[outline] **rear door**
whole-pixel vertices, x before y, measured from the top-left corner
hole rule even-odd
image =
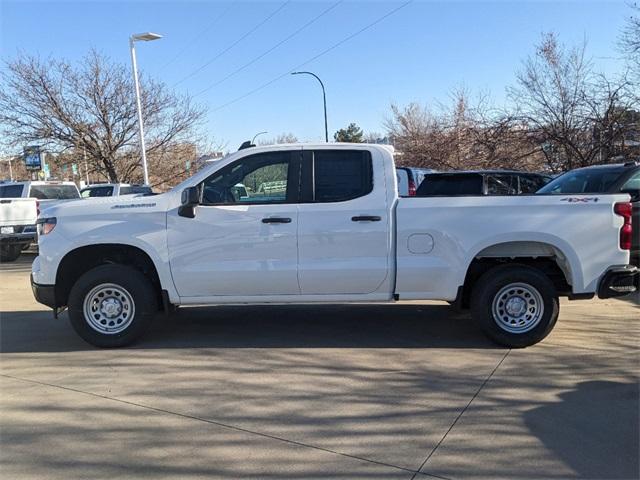
[[[390,206],[386,196],[387,183],[393,185],[394,181],[386,182],[383,158],[376,152],[360,149],[349,150],[328,148],[305,151],[302,172],[302,202],[299,206],[298,225],[298,275],[302,295],[361,294],[375,293],[383,286],[390,268],[391,236]]]

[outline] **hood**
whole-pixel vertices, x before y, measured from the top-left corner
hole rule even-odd
[[[168,202],[171,196],[168,192],[164,194],[149,196],[135,196],[131,195],[107,197],[97,197],[67,201],[50,205],[45,204],[41,206],[41,217],[60,217],[94,215],[108,214],[112,215],[120,212],[130,214],[139,212],[144,213],[163,211],[168,210]]]

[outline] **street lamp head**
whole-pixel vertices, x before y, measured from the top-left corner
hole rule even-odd
[[[144,32],[146,33],[135,34],[131,36],[131,40],[134,41],[150,41],[157,40],[163,37],[162,36],[162,35],[150,32]]]

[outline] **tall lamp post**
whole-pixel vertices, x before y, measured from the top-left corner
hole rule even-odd
[[[328,144],[328,127],[327,116],[326,95],[325,88],[323,83],[319,77],[315,74],[311,72],[305,71],[298,71],[296,72],[292,72],[292,75],[298,75],[303,74],[310,75],[316,78],[320,84],[322,89],[323,97],[324,113],[325,135],[325,140]]]
[[[148,186],[149,180],[144,135],[142,109],[136,57],[135,48],[135,41],[151,41],[161,39],[161,35],[149,32],[131,35],[129,40],[132,64],[133,77],[134,81],[136,98],[139,133],[139,141],[144,177],[144,184]]]
[[[253,138],[251,142],[251,144],[255,144],[255,140],[258,136],[269,133],[266,131],[261,131],[263,132],[256,133]]]

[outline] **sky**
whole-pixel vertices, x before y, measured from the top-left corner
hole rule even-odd
[[[463,86],[471,92],[487,91],[498,104],[506,102],[505,87],[515,84],[515,74],[544,32],[556,32],[562,44],[573,45],[588,41],[588,52],[597,69],[613,75],[623,67],[615,46],[620,31],[631,12],[625,0],[601,2],[593,1],[498,1],[425,1],[399,2],[377,1],[181,1],[88,1],[76,2],[0,0],[0,54],[4,60],[21,52],[58,57],[77,62],[92,48],[130,66],[128,39],[132,33],[151,31],[164,35],[159,41],[137,44],[138,65],[143,74],[163,82],[181,94],[187,92],[209,110],[204,129],[210,140],[232,150],[261,131],[269,132],[261,138],[273,138],[282,133],[292,133],[303,142],[324,140],[322,96],[319,84],[313,77],[288,75],[294,68],[312,71],[322,79],[326,87],[329,135],[354,121],[366,131],[382,132],[392,103],[402,106],[414,101],[423,104],[445,103],[454,89]]]

